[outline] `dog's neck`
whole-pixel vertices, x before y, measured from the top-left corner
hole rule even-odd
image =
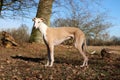
[[[39,25],[39,29],[41,32],[44,37],[46,34],[46,33],[48,26],[43,22],[42,21]]]

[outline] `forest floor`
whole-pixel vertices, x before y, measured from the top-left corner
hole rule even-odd
[[[28,43],[24,43],[19,47],[9,48],[5,48],[1,46],[0,47],[0,80],[119,80],[120,78],[120,55],[118,54],[111,54],[113,55],[108,58],[102,59],[100,55],[100,52],[102,48],[106,48],[115,49],[119,51],[120,53],[120,46],[88,46],[88,51],[91,52],[96,49],[96,53],[92,55],[91,54],[87,54],[89,58],[89,66],[87,67],[81,68],[80,65],[82,64],[83,60],[82,56],[79,53],[74,47],[64,46],[63,45],[57,46],[55,48],[55,61],[53,67],[45,67],[44,65],[46,64],[47,60],[47,55],[46,46],[43,44]]]

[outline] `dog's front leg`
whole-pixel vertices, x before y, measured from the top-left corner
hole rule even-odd
[[[44,66],[48,66],[52,67],[54,62],[54,45],[49,45],[47,46],[48,56],[48,60],[46,65]]]
[[[47,48],[47,52],[48,56],[47,64],[44,66],[49,66],[51,62],[50,53],[50,49],[48,45],[49,44],[46,44]]]
[[[54,45],[50,45],[50,60],[51,58],[50,63],[50,67],[52,67],[54,62]]]
[[[47,62],[45,66],[49,66],[51,62],[50,53],[48,53],[48,58]]]

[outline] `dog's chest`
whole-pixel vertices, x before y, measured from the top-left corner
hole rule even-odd
[[[46,45],[47,43],[48,45],[48,41],[45,35],[43,35],[43,39]]]

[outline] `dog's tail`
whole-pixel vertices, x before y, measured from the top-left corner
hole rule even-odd
[[[94,54],[97,52],[95,50],[91,52],[89,50],[88,52],[88,48],[86,42],[86,38],[83,42],[82,47],[82,49],[85,53]]]
[[[87,50],[86,40],[84,40],[82,45],[82,49],[83,51],[88,53]]]

